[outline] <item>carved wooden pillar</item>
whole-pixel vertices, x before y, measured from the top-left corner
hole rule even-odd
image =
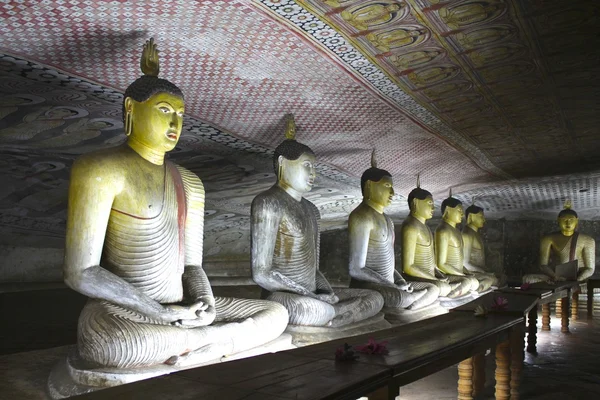
[[[519,389],[524,358],[523,344],[524,334],[522,326],[518,325],[511,330],[510,337],[510,347],[511,359],[510,368],[511,372],[510,385],[510,400],[519,400]]]
[[[527,347],[527,351],[531,353],[537,353],[536,344],[537,346],[537,317],[538,311],[536,305],[528,314],[528,326]]]
[[[562,299],[560,299],[555,302],[555,314],[556,318],[561,318],[562,312]]]
[[[575,322],[578,318],[579,295],[579,292],[575,292],[572,297],[571,310],[571,319]]]
[[[562,305],[562,310],[561,314],[562,318],[561,325],[561,332],[565,333],[569,333],[569,297],[567,294],[567,296],[561,299]]]
[[[485,353],[478,353],[473,358],[473,397],[479,396],[483,393],[485,385]]]
[[[550,331],[550,307],[549,303],[547,303],[542,305],[542,330],[545,331]]]
[[[469,358],[464,360],[458,364],[458,373],[459,377],[458,382],[458,400],[473,400],[473,358]]]
[[[510,364],[510,345],[508,340],[501,343],[496,346],[496,366],[495,377],[496,381],[495,392],[495,396],[496,400],[508,400],[510,397],[510,381],[511,377]]]

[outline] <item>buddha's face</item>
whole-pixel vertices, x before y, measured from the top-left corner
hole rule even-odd
[[[279,181],[281,185],[289,187],[301,193],[309,192],[312,188],[314,184],[316,175],[315,168],[316,159],[314,155],[306,153],[303,153],[297,160],[289,160],[282,156],[279,156],[278,161],[280,169]]]
[[[569,236],[573,234],[578,224],[578,218],[573,215],[568,215],[567,213],[567,215],[559,217],[558,219],[558,223],[561,231],[564,235],[568,235]]]
[[[412,212],[415,216],[424,218],[425,219],[430,219],[433,217],[434,209],[434,202],[432,196],[427,196],[424,200],[417,199],[417,198],[413,199],[413,207]]]
[[[453,208],[447,206],[444,211],[443,219],[448,222],[456,224],[460,224],[462,221],[464,215],[463,206],[460,204]]]
[[[483,211],[480,212],[475,214],[476,213],[470,213],[468,217],[468,224],[472,225],[478,229],[483,227],[486,221],[484,215]]]
[[[180,136],[183,122],[184,106],[184,102],[182,98],[178,96],[163,92],[154,95],[142,102],[138,102],[128,97],[125,101],[125,109],[132,119],[133,129],[132,128],[131,138],[152,149],[160,151],[169,151],[175,148]]]
[[[394,194],[393,183],[393,179],[389,176],[385,176],[377,182],[371,181],[370,180],[366,182],[365,187],[366,191],[365,195],[367,199],[385,208],[391,203]]]

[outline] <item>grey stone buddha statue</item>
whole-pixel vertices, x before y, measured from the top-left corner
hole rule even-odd
[[[158,55],[155,44],[151,40],[145,44],[142,56],[142,70],[145,74],[126,89],[123,106],[127,143],[119,147],[90,153],[80,157],[73,165],[70,181],[64,267],[65,284],[89,298],[79,318],[77,352],[81,367],[127,373],[159,364],[182,365],[208,361],[258,346],[277,338],[285,329],[288,317],[285,308],[272,301],[214,297],[209,281],[202,267],[204,203],[204,190],[201,180],[188,170],[165,160],[165,154],[176,146],[182,129],[184,106],[183,94],[174,84],[158,77]],[[111,382],[95,382],[102,386],[110,386]]]
[[[256,283],[263,288],[263,297],[284,305],[289,313],[289,323],[293,325],[331,327],[340,327],[372,317],[382,309],[384,301],[381,295],[374,291],[363,289],[333,289],[319,269],[319,247],[320,243],[319,212],[315,205],[302,196],[311,190],[315,180],[315,155],[311,149],[295,140],[295,127],[293,117],[289,116],[285,140],[276,148],[273,161],[277,181],[274,186],[258,195],[252,202],[251,219],[252,276]]]
[[[392,177],[390,173],[377,167],[373,151],[371,167],[364,172],[361,178],[361,188],[363,195],[363,202],[350,214],[348,222],[349,236],[349,273],[351,277],[350,287],[376,290],[384,297],[385,307],[414,310],[418,310],[435,302],[438,298],[439,290],[435,285],[429,283],[417,284],[421,289],[415,290],[412,282],[408,283],[396,269],[394,249],[395,236],[394,225],[390,217],[384,213],[384,209],[389,205],[394,194]]]

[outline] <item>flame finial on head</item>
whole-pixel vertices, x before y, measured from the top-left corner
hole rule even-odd
[[[141,70],[144,75],[157,77],[159,73],[159,63],[158,50],[153,38],[151,38],[144,44],[140,62],[140,66]]]
[[[296,129],[295,120],[293,114],[287,114],[286,117],[286,124],[285,135],[286,139],[291,140],[296,140]]]
[[[567,199],[564,204],[563,209],[566,210],[571,210],[572,208],[572,201],[569,199]]]
[[[449,188],[448,198],[452,198],[453,194],[452,193],[452,187]]]
[[[416,187],[419,188],[420,188],[420,173],[418,173],[417,176]]]
[[[374,149],[372,150],[371,161],[371,167],[373,168],[377,168],[376,150]]]

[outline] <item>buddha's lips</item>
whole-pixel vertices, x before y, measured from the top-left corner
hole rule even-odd
[[[177,134],[176,132],[168,131],[166,135],[168,139],[172,140],[176,140],[177,138]]]

